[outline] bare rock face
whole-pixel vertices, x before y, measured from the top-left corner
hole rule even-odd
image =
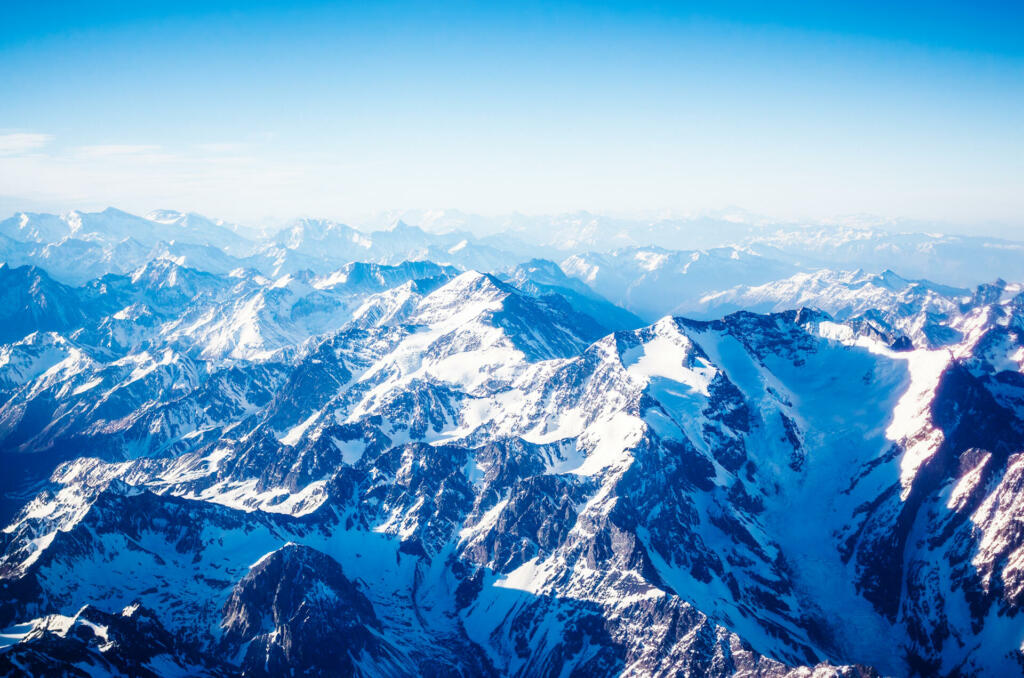
[[[105,612],[92,606],[85,606],[72,617],[56,615],[37,620],[30,625],[21,641],[0,656],[0,673],[6,676],[21,677],[52,675],[80,676],[105,675],[125,675],[153,678],[171,673],[201,675],[217,674],[228,668],[214,658],[202,656],[195,648],[184,645],[164,628],[153,612],[136,603],[116,614]]]
[[[312,676],[363,675],[370,666],[383,673],[395,660],[395,652],[381,637],[381,628],[370,601],[345,577],[339,564],[328,556],[307,546],[288,544],[261,559],[232,590],[223,611],[223,647],[232,654],[242,653],[241,668],[246,676],[274,676],[288,674],[290,667],[302,667],[303,674]]]

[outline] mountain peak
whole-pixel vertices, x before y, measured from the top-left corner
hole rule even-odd
[[[147,220],[165,224],[174,223],[178,223],[186,218],[186,213],[177,210],[161,209],[151,211],[144,216]]]

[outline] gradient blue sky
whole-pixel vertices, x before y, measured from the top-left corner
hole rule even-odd
[[[264,2],[99,3],[5,3],[0,50],[0,190],[3,203],[52,208],[118,206],[135,211],[165,206],[243,220],[310,214],[341,217],[390,208],[455,207],[484,213],[589,210],[623,214],[668,210],[685,213],[737,206],[774,217],[816,219],[852,212],[1018,229],[1024,233],[1024,3],[723,3],[521,3],[506,6],[466,3],[303,4]]]

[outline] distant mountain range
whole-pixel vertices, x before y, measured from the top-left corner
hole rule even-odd
[[[269,277],[306,270],[324,274],[354,261],[394,265],[409,260],[427,260],[465,270],[504,271],[530,259],[550,259],[609,298],[650,319],[676,310],[688,311],[690,301],[740,285],[763,284],[794,273],[828,269],[880,273],[889,268],[906,277],[970,287],[1001,277],[1008,280],[1024,280],[1024,243],[987,238],[884,231],[872,228],[835,227],[783,228],[724,219],[672,220],[628,222],[583,213],[553,217],[513,217],[497,222],[450,212],[415,215],[427,220],[427,229],[397,221],[380,230],[361,230],[329,220],[299,219],[267,237],[254,237],[255,231],[197,215],[161,209],[142,218],[111,208],[97,213],[73,212],[62,215],[20,213],[0,222],[0,259],[11,265],[37,265],[62,282],[79,285],[106,273],[127,273],[154,259],[166,259],[207,272],[225,274],[239,268],[251,268]],[[670,306],[639,298],[646,284],[668,285],[674,304]],[[632,292],[621,282],[642,280],[639,290]]]

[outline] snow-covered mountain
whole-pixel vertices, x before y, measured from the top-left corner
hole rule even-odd
[[[971,290],[940,285],[926,280],[908,280],[889,270],[877,275],[858,271],[849,272],[821,270],[811,273],[799,273],[787,278],[758,285],[740,285],[724,291],[709,294],[687,313],[695,317],[714,318],[740,310],[767,313],[806,307],[824,310],[836,319],[866,331],[876,332],[893,340],[902,337],[915,346],[939,347],[963,341],[965,320],[980,301],[992,301],[1019,293],[1020,285],[1000,281]]]
[[[237,269],[253,269],[270,278],[310,270],[322,275],[355,261],[393,265],[406,261],[429,261],[458,268],[504,274],[534,258],[560,261],[565,272],[588,283],[607,298],[649,321],[668,313],[698,313],[702,297],[741,285],[759,285],[800,272],[861,269],[878,275],[890,268],[911,279],[926,279],[968,288],[997,278],[1024,280],[1024,243],[996,239],[893,231],[900,223],[883,230],[874,222],[811,227],[782,226],[738,212],[683,218],[620,219],[583,212],[544,216],[481,217],[450,210],[394,212],[361,224],[362,229],[326,219],[298,218],[273,233],[175,210],[156,210],[142,218],[111,208],[100,213],[72,212],[62,215],[18,213],[0,223],[0,262],[44,268],[56,280],[78,286],[107,273],[126,274],[156,258],[212,273],[227,274]]]
[[[633,247],[603,254],[592,252],[574,255],[564,260],[560,265],[566,273],[579,279],[610,300],[650,321],[665,315],[688,313],[700,307],[703,299],[709,295],[741,284],[756,285],[786,277],[801,269],[791,264],[763,257],[743,248],[729,247],[689,251],[669,250],[653,247]]]
[[[256,231],[189,213],[157,209],[143,218],[111,208],[99,213],[72,212],[62,215],[20,213],[0,222],[0,260],[14,266],[31,265],[45,269],[55,280],[78,286],[107,273],[126,274],[157,258],[211,273],[227,274],[237,269],[251,269],[271,278],[307,270],[323,274],[355,262],[395,265],[407,261],[429,261],[460,268],[498,271],[554,250],[529,246],[508,237],[495,244],[462,231],[436,235],[399,221],[382,230],[366,232],[326,219],[299,219],[272,235],[261,237]]]
[[[0,673],[7,675],[505,675],[892,676],[1018,675],[1024,666],[1020,627],[1024,426],[1024,294],[1003,281],[969,290],[871,273],[802,272],[794,264],[739,248],[677,252],[645,247],[551,261],[504,262],[489,273],[428,261],[442,241],[411,226],[369,236],[337,224],[306,220],[239,256],[213,247],[232,262],[274,261],[279,270],[240,265],[225,271],[197,270],[164,255],[72,286],[41,267],[0,266],[0,457],[6,472],[0,482]],[[19,237],[75,239],[67,220],[31,219]],[[701,306],[706,318],[638,319],[668,304]],[[170,248],[164,229],[188,230],[197,218],[161,214],[147,221]],[[416,247],[418,261],[330,264],[362,250],[386,262]]]
[[[990,250],[979,254],[968,244],[960,251],[958,242],[965,239],[919,236],[930,242],[919,242],[916,236],[906,236],[907,248],[890,251],[889,236],[877,242],[870,236],[853,255],[843,240],[833,242],[834,248],[823,248],[811,259],[797,253],[812,246],[795,235],[786,251],[757,244],[688,251],[668,250],[652,247],[633,247],[605,253],[590,252],[572,255],[561,262],[561,268],[612,301],[651,322],[667,313],[710,318],[737,310],[776,311],[806,306],[824,309],[843,318],[899,306],[898,313],[887,322],[906,320],[914,303],[923,310],[919,316],[939,314],[938,324],[973,293],[968,289],[993,279],[992,271],[1009,271],[1009,279],[1024,280],[1024,244],[985,242],[976,246]],[[923,276],[918,279],[903,278],[905,269]],[[956,280],[967,288],[932,281]],[[880,262],[892,262],[893,268],[880,268]],[[850,271],[841,267],[862,265],[866,267]],[[959,250],[962,261],[949,252]],[[889,253],[875,256],[875,248]]]
[[[894,232],[865,227],[811,227],[796,229],[782,229],[769,233],[752,236],[745,241],[746,246],[762,256],[788,262],[806,269],[830,268],[845,270],[861,269],[875,273],[893,269],[908,278],[934,280],[957,286],[973,286],[997,277],[1013,280],[1024,280],[1024,243],[987,237],[976,237],[914,232]]]
[[[521,254],[499,249],[478,241],[469,233],[455,232],[438,235],[398,221],[388,229],[366,232],[330,220],[302,219],[281,231],[269,241],[258,248],[253,258],[253,265],[262,270],[276,274],[306,268],[318,271],[331,270],[342,264],[353,261],[367,261],[389,264],[410,260],[429,260],[466,269],[496,270],[508,267],[520,259]]]
[[[196,215],[185,215],[163,211],[154,213],[147,219],[112,208],[101,212],[91,213],[74,211],[63,215],[20,213],[0,222],[0,256],[9,265],[34,265],[46,269],[52,277],[71,284],[80,284],[107,273],[126,273],[155,258],[168,259],[179,263],[223,274],[240,265],[237,256],[247,253],[254,244],[228,227]]]
[[[483,216],[450,209],[436,210],[411,210],[386,212],[368,220],[369,225],[382,228],[398,219],[417,224],[432,233],[447,233],[455,231],[469,231],[495,240],[512,239],[548,249],[551,257],[560,252],[607,251],[631,247],[654,246],[666,249],[708,248],[744,240],[773,231],[765,221],[738,210],[732,210],[693,216],[656,215],[646,218],[623,218],[581,211],[547,215],[528,215],[517,213],[495,216]]]
[[[514,249],[530,242],[534,255],[559,261],[575,254],[600,253],[651,248],[687,252],[734,246],[805,271],[821,269],[864,270],[877,274],[889,268],[911,278],[924,278],[961,286],[973,286],[997,278],[1024,280],[1024,243],[993,237],[956,235],[947,225],[855,215],[816,224],[780,222],[736,209],[684,216],[667,214],[627,218],[581,212],[547,215],[512,214],[486,217],[453,210],[415,210],[387,212],[366,223],[380,229],[401,218],[432,233],[473,232],[486,242],[503,250],[506,243]]]

